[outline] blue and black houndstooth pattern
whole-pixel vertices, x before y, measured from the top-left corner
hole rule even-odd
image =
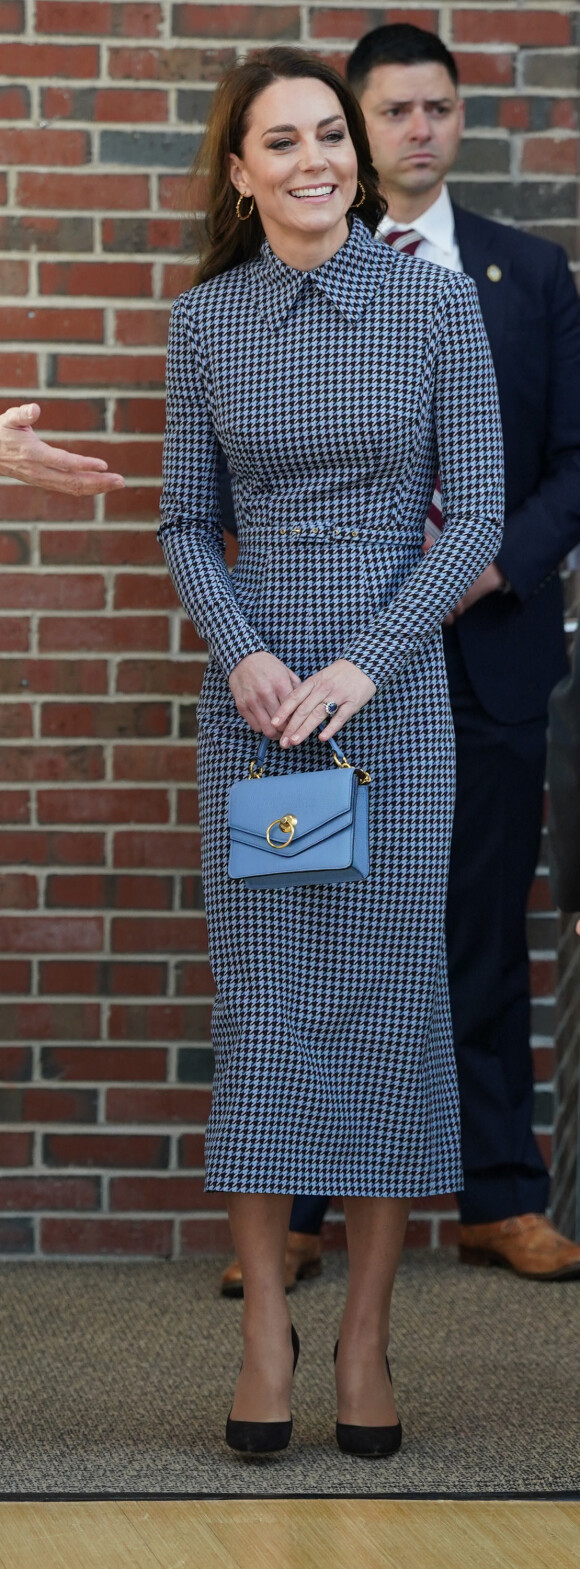
[[[348,241],[328,263],[310,274],[289,269],[265,244],[259,258],[181,296],[173,308],[168,361],[168,404],[161,539],[172,578],[211,655],[199,705],[199,787],[210,954],[218,992],[214,1013],[216,1072],[207,1141],[207,1188],[215,1190],[408,1196],[457,1190],[461,1183],[458,1107],[444,944],[444,911],[454,795],[454,745],[440,630],[442,618],[498,551],[503,507],[502,445],[494,372],[472,280],[378,246],[356,218]],[[371,874],[365,883],[254,892],[228,879],[227,797],[231,782],[245,774],[257,743],[232,702],[227,676],[242,657],[267,648],[303,677],[341,656],[371,675],[378,692],[338,736],[350,760],[370,768]],[[218,443],[225,449],[232,476],[241,550],[231,578],[224,565],[216,473]],[[270,745],[271,772],[331,766],[325,748],[313,737],[289,755]],[[445,533],[423,557],[424,522],[440,468]]]

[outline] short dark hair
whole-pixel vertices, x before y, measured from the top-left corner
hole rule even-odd
[[[360,40],[347,62],[346,73],[348,83],[358,96],[364,89],[369,75],[373,68],[387,64],[410,65],[429,62],[441,64],[446,70],[455,88],[459,86],[459,72],[455,58],[437,34],[410,24],[400,23],[381,26],[365,34]]]

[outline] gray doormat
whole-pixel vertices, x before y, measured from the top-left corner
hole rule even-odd
[[[0,1496],[9,1497],[407,1496],[420,1497],[578,1496],[580,1488],[580,1282],[543,1285],[521,1281],[507,1272],[461,1267],[451,1254],[405,1256],[395,1291],[391,1361],[395,1391],[404,1431],[403,1450],[391,1460],[370,1462],[343,1456],[336,1449],[332,1351],[346,1287],[346,1261],[342,1255],[325,1255],[322,1278],[299,1287],[289,1300],[303,1347],[295,1380],[293,1441],[283,1457],[250,1461],[232,1454],[223,1443],[223,1431],[240,1357],[240,1303],[223,1301],[218,1293],[221,1259],[186,1263],[11,1263],[0,1266]]]

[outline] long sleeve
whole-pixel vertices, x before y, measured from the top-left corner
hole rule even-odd
[[[363,670],[380,687],[401,671],[420,646],[429,639],[482,571],[496,557],[501,542],[504,510],[503,448],[496,378],[474,283],[464,275],[456,275],[437,347],[434,389],[434,413],[442,488],[443,534],[413,570],[391,602],[343,656]]]
[[[525,601],[558,567],[562,559],[580,542],[580,303],[565,253],[554,246],[555,262],[550,282],[548,324],[549,328],[549,363],[547,387],[548,428],[540,484],[508,518],[503,542],[497,561],[520,601]]]
[[[225,561],[219,498],[219,446],[209,412],[204,385],[204,368],[201,348],[185,318],[184,297],[179,298],[172,309],[167,360],[167,413],[163,460],[162,523],[159,534],[168,569],[183,606],[226,676],[247,655],[263,650],[266,646],[244,617],[238,605]]]

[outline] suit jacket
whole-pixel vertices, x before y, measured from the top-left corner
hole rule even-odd
[[[477,603],[455,623],[469,677],[481,704],[499,722],[512,723],[545,715],[549,693],[568,668],[563,625],[563,597],[557,566],[580,539],[580,303],[562,247],[454,206],[456,233],[464,270],[475,280],[498,382],[505,452],[506,516],[504,537],[497,561],[513,588],[511,595],[492,594]],[[224,527],[236,533],[225,458],[219,476]]]
[[[548,825],[549,829],[548,847],[551,888],[555,902],[565,911],[580,911],[580,627],[576,636],[572,672],[565,676],[552,693],[549,706],[548,757],[549,809]]]
[[[497,720],[510,723],[545,715],[549,692],[568,669],[563,628],[563,598],[557,566],[580,539],[580,304],[564,251],[559,246],[454,206],[456,234],[464,269],[475,280],[497,375],[505,451],[506,513],[504,539],[496,561],[514,589],[511,595],[493,594],[478,602],[455,623],[470,680],[484,708]],[[501,279],[489,278],[489,266],[500,269]]]

